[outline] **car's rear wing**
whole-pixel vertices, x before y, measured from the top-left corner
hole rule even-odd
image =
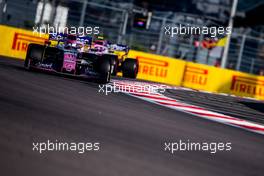
[[[77,41],[83,43],[90,45],[92,44],[92,37],[88,36],[77,36]]]
[[[60,33],[51,33],[53,34],[49,34],[49,40],[60,40],[64,39],[67,35],[68,34]]]
[[[119,44],[110,44],[110,49],[114,51],[125,51],[123,52],[128,53],[130,48],[128,46]]]

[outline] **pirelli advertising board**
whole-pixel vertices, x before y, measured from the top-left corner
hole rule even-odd
[[[200,64],[192,63],[188,62],[185,66],[182,83],[182,86],[185,87],[212,92],[223,93],[231,94],[244,97],[250,97],[259,99],[264,100],[264,76],[259,76],[243,73],[236,71],[208,66]]]
[[[138,78],[141,79],[152,81],[174,85],[181,85],[182,78],[185,65],[186,62],[172,58],[167,57],[148,53],[131,50],[129,53],[128,57],[138,59],[139,63],[139,69]]]
[[[222,86],[229,87],[230,80],[229,82],[229,76],[222,76],[227,72],[231,72],[228,70],[222,69],[215,67],[190,62],[186,62],[186,63],[183,76],[182,83],[181,85],[184,87],[192,88],[192,89],[208,91],[213,92],[219,92],[220,88],[222,90]]]
[[[4,26],[0,25],[0,41],[1,45],[0,50],[0,55],[17,58],[20,59],[24,59],[26,55],[27,48],[29,43],[35,43],[44,44],[46,38],[47,40],[48,36],[49,35],[44,35],[40,36],[39,34],[35,33],[35,34],[31,31],[16,28]]]
[[[141,79],[165,83],[178,86],[178,85],[194,89],[212,92],[223,93],[231,94],[239,96],[256,98],[264,101],[264,77],[243,73],[236,71],[209,66],[190,62],[186,62],[172,58],[165,57],[136,51],[132,51],[129,56],[130,57],[138,58],[140,66],[138,78]]]
[[[203,67],[203,65],[196,64],[187,62],[185,65],[184,72],[183,76],[182,83],[181,85],[187,87],[197,89],[206,89],[207,86],[208,88],[209,74],[209,69],[205,67]]]
[[[251,97],[259,99],[264,100],[264,78],[263,76],[259,76],[251,75],[243,73],[237,72],[232,72],[232,74],[230,76],[230,88],[228,92],[227,90],[227,93],[241,96]],[[218,90],[221,91],[225,91],[223,90]]]

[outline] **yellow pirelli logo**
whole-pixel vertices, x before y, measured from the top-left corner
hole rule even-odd
[[[36,36],[23,33],[21,33],[15,32],[14,34],[12,46],[12,50],[21,51],[22,51],[26,52],[27,50],[28,44],[31,43],[44,44],[45,40],[45,38]]]
[[[136,59],[138,59],[139,63],[139,73],[145,75],[157,77],[166,78],[168,74],[168,70],[169,64],[167,61],[160,60],[152,58],[145,57],[139,56],[137,56]]]

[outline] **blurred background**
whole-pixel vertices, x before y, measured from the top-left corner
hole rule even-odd
[[[133,49],[172,57],[185,60],[209,65],[220,66],[249,73],[260,75],[264,75],[264,0],[179,0],[175,1],[167,0],[83,0],[0,0],[0,24],[32,30],[33,26],[47,26],[47,25],[59,27],[72,26],[90,26],[92,27],[99,26],[101,34],[107,39],[111,41],[129,45]],[[216,27],[233,25],[233,31],[229,41],[227,36],[218,36],[212,39],[210,36],[200,35],[179,35],[172,38],[164,34],[164,27],[168,25],[175,26],[180,24],[195,26],[216,26]],[[211,46],[210,43],[216,43]]]

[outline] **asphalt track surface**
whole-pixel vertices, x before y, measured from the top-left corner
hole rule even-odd
[[[60,76],[24,71],[21,61],[0,58],[0,170],[2,176],[60,175],[64,176],[81,175],[98,176],[96,175],[119,176],[159,176],[192,175],[210,176],[217,175],[262,176],[264,172],[264,144],[263,135],[257,134],[203,119],[187,114],[153,104],[119,93],[107,95],[98,92],[98,84]],[[213,154],[195,151],[183,152],[178,151],[173,154],[164,151],[164,142],[171,141],[188,140],[196,142],[232,142],[232,150]],[[100,142],[100,151],[81,154],[70,151],[54,152],[50,151],[40,154],[32,149],[32,142],[42,142],[49,140],[58,140],[66,142]]]

